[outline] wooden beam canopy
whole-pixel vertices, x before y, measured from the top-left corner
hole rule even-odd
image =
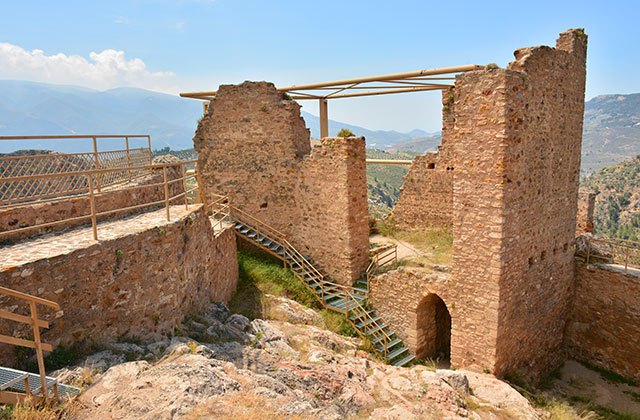
[[[483,69],[482,65],[471,64],[466,65],[388,74],[381,75],[290,86],[280,87],[277,90],[288,95],[293,100],[319,100],[320,131],[321,138],[328,137],[328,99],[336,99],[430,91],[448,89],[455,79],[456,74]],[[197,99],[209,101],[216,97],[217,91],[205,91],[201,92],[188,92],[180,93],[181,97]]]

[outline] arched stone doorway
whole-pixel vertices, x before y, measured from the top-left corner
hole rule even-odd
[[[451,337],[451,317],[446,305],[442,299],[435,294],[429,294],[422,299],[417,308],[417,336],[416,357],[423,359],[427,359],[438,360],[448,366],[450,359]]]

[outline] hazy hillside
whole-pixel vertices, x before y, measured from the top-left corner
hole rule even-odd
[[[203,109],[200,101],[134,88],[120,88],[102,92],[81,87],[53,85],[22,81],[0,80],[0,135],[75,134],[117,134],[126,133],[151,134],[154,148],[158,149],[168,146],[175,150],[191,148],[193,134]],[[603,95],[586,102],[582,173],[589,173],[630,157],[640,154],[640,94],[624,95]],[[329,133],[334,136],[341,128],[348,128],[356,134],[365,136],[369,148],[385,149],[390,152],[405,151],[420,153],[436,149],[441,140],[439,133],[428,133],[422,130],[413,130],[407,133],[392,131],[376,131],[346,123],[329,120]],[[18,149],[54,149],[60,151],[85,151],[76,143],[53,147],[50,142],[24,142],[19,147],[14,144],[0,143],[0,152],[10,152]],[[303,111],[304,117],[313,137],[319,137],[319,118]]]
[[[101,92],[95,90],[71,86],[62,86],[21,81],[0,80],[0,135],[93,134],[151,134],[155,147],[169,146],[174,149],[192,148],[192,139],[199,116],[202,112],[202,105],[197,101],[185,99],[175,96],[134,88],[121,88]],[[50,143],[24,142],[21,149],[46,149],[51,147]],[[71,142],[67,147],[56,145],[56,151],[83,151],[78,149],[81,143]],[[0,143],[0,153],[12,150],[3,150]]]
[[[596,192],[595,227],[596,233],[606,236],[635,240],[640,240],[640,155],[616,165],[604,168],[583,180],[582,185]]]
[[[415,129],[407,133],[403,133],[395,131],[371,130],[358,126],[342,122],[336,121],[329,119],[329,136],[335,136],[343,128],[349,129],[356,135],[365,137],[367,143],[367,147],[382,149],[395,144],[425,137],[430,136],[430,133],[419,129]],[[311,137],[316,138],[320,138],[319,121],[319,117],[303,111],[301,113],[305,121],[307,126],[311,131]]]
[[[387,214],[391,209],[399,197],[400,191],[404,177],[408,171],[410,165],[377,165],[367,165],[367,183],[369,207],[370,214],[377,217],[381,217]],[[413,159],[417,154],[408,152],[391,153],[374,149],[367,149],[367,157],[375,159],[388,159],[409,160]]]
[[[586,103],[583,145],[583,158],[582,169],[586,172],[591,172],[633,156],[640,154],[640,94],[632,94],[628,95],[605,95],[594,98]]]

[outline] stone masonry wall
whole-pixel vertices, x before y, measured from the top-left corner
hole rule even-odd
[[[640,277],[636,274],[627,274],[602,266],[588,265],[579,261],[576,265],[575,295],[570,319],[567,330],[566,342],[570,357],[580,360],[584,360],[621,374],[629,378],[640,380],[640,354],[637,343],[640,343]]]
[[[558,364],[563,358],[562,351],[563,333],[568,315],[574,268],[573,260],[584,100],[586,37],[580,29],[562,33],[555,48],[539,47],[516,50],[516,60],[506,69],[491,69],[463,74],[457,79],[455,91],[454,254],[452,270],[460,298],[456,303],[466,307],[462,316],[476,319],[479,327],[467,333],[466,341],[482,341],[484,350],[451,355],[455,366],[489,367],[499,376],[515,370],[535,379]]]
[[[578,201],[576,236],[593,232],[594,224],[594,213],[596,196],[593,192],[581,189],[579,190]]]
[[[349,281],[357,279],[367,267],[369,260],[369,237],[366,180],[365,142],[363,138],[325,138],[302,163],[299,188],[296,196],[301,213],[300,223],[291,231],[293,244],[301,244],[304,252],[312,255],[317,263],[331,275],[337,277],[347,273]]]
[[[449,273],[429,270],[402,267],[373,278],[370,285],[369,301],[384,321],[408,347],[411,353],[415,354],[419,346],[427,342],[435,343],[436,335],[432,328],[420,329],[420,323],[432,321],[423,318],[430,317],[435,314],[419,314],[419,305],[429,294],[435,294],[445,302],[452,317],[452,334],[461,334],[469,328],[474,328],[473,324],[467,324],[468,320],[458,316],[457,310],[458,306],[452,297],[454,289]],[[460,340],[455,341],[461,345],[471,346],[475,343],[464,343]],[[460,348],[451,351],[460,352]]]
[[[438,228],[451,229],[452,223],[453,191],[453,170],[450,139],[454,123],[454,101],[453,88],[443,91],[443,120],[442,143],[437,152],[429,152],[414,159],[407,174],[404,178],[400,193],[400,197],[394,206],[391,214],[392,220],[400,227],[406,229],[421,229],[433,227]]]
[[[208,196],[215,194],[228,195],[232,204],[282,232],[293,245],[315,258],[319,265],[338,282],[349,284],[361,276],[368,263],[368,230],[364,138],[327,138],[311,152],[309,133],[300,114],[300,106],[294,101],[285,99],[270,82],[246,82],[239,85],[221,86],[198,127],[193,141],[199,157],[198,167],[204,180]]]
[[[54,345],[88,342],[98,344],[124,337],[154,340],[173,332],[185,315],[198,311],[209,301],[229,301],[235,289],[238,277],[235,235],[231,228],[214,238],[209,220],[201,208],[181,219],[137,233],[126,234],[116,239],[103,241],[79,250],[0,271],[0,285],[58,302],[64,313],[61,318],[41,307],[44,317],[51,320],[51,328],[43,331],[43,340]],[[25,337],[30,333],[15,322],[0,321],[0,333]],[[0,361],[6,363],[14,353],[13,347],[0,345]],[[0,298],[0,309],[10,308],[17,302],[8,298]]]

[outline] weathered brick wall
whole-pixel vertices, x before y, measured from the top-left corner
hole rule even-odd
[[[399,199],[395,204],[391,213],[392,220],[400,227],[406,229],[423,229],[429,227],[451,229],[452,223],[453,189],[453,175],[454,167],[451,161],[452,157],[451,151],[452,147],[450,140],[455,121],[454,100],[453,88],[443,91],[443,118],[442,143],[437,152],[429,152],[415,158],[403,180]]]
[[[0,206],[0,232],[6,232],[20,228],[60,221],[76,217],[91,215],[89,197],[71,197],[63,201],[36,203],[27,203],[20,207],[4,209]],[[96,212],[102,212],[165,200],[163,186],[151,186],[144,188],[133,188],[140,186],[162,183],[163,177],[161,169],[134,180],[130,183],[114,185],[103,189],[102,193],[95,195]],[[90,223],[90,219],[75,221],[69,221],[54,226],[26,231],[11,233],[0,237],[0,243],[6,243],[49,232],[64,230],[74,226]],[[170,183],[170,196],[177,196],[184,191],[183,184],[179,182]],[[135,209],[98,217],[98,221],[135,213],[141,209]],[[178,170],[171,167],[168,171],[168,180],[180,177]],[[172,204],[178,202],[173,200]]]
[[[576,227],[576,236],[578,236],[587,233],[593,232],[594,222],[594,218],[595,200],[596,196],[593,192],[581,189],[579,190],[578,201],[577,222]]]
[[[461,306],[467,307],[464,316],[476,319],[479,327],[467,334],[466,341],[478,340],[484,343],[484,351],[452,355],[456,366],[491,367],[498,375],[517,370],[534,379],[561,362],[563,333],[568,315],[574,269],[573,260],[584,99],[586,36],[580,31],[568,31],[560,35],[556,48],[539,47],[516,50],[516,60],[506,69],[492,69],[464,74],[457,79],[455,88],[454,255],[452,268]]]
[[[459,316],[457,312],[458,306],[452,296],[454,290],[449,273],[413,268],[402,267],[397,270],[391,271],[378,276],[371,281],[369,299],[378,314],[405,343],[413,355],[422,350],[431,357],[436,340],[436,332],[434,328],[420,328],[421,325],[432,327],[435,321],[433,313],[420,313],[420,303],[430,295],[436,295],[446,302],[452,321],[451,334],[461,335],[470,327],[474,329],[475,325],[469,324],[469,320]],[[464,343],[460,338],[454,341],[459,345],[469,346],[473,347],[475,343],[469,342]],[[455,354],[463,349],[459,347],[451,350]]]
[[[360,276],[367,266],[368,242],[365,153],[364,138],[327,138],[311,152],[309,133],[300,114],[300,106],[294,101],[285,99],[270,82],[246,82],[239,85],[222,86],[199,125],[194,138],[194,144],[199,156],[198,166],[202,174],[208,195],[217,194],[228,194],[233,205],[281,231],[293,245],[308,253],[338,282],[349,284]]]
[[[369,259],[369,237],[366,181],[365,142],[363,138],[325,138],[302,163],[299,188],[296,197],[301,213],[300,222],[291,232],[294,245],[301,244],[304,252],[312,255],[317,263],[331,275],[337,278],[347,276],[348,281],[357,279],[367,267]]]
[[[640,353],[639,349],[640,337],[640,276],[613,270],[603,266],[588,266],[579,261],[576,265],[576,285],[571,317],[567,329],[566,340],[569,356],[579,360],[585,360],[633,379],[640,380]]]
[[[236,287],[238,276],[235,235],[231,229],[214,238],[209,220],[201,209],[181,219],[158,227],[98,243],[87,248],[17,267],[10,267],[0,273],[0,285],[58,302],[65,314],[56,319],[54,314],[40,306],[45,318],[52,320],[51,328],[43,331],[43,340],[54,345],[78,342],[101,343],[124,337],[136,337],[147,340],[156,339],[172,333],[186,315],[197,311],[210,301],[229,301]],[[27,337],[28,329],[17,329],[22,324],[1,320],[0,333]],[[13,347],[2,345],[0,349],[0,361],[7,362],[14,354]],[[0,297],[0,309],[10,308],[17,301]]]

